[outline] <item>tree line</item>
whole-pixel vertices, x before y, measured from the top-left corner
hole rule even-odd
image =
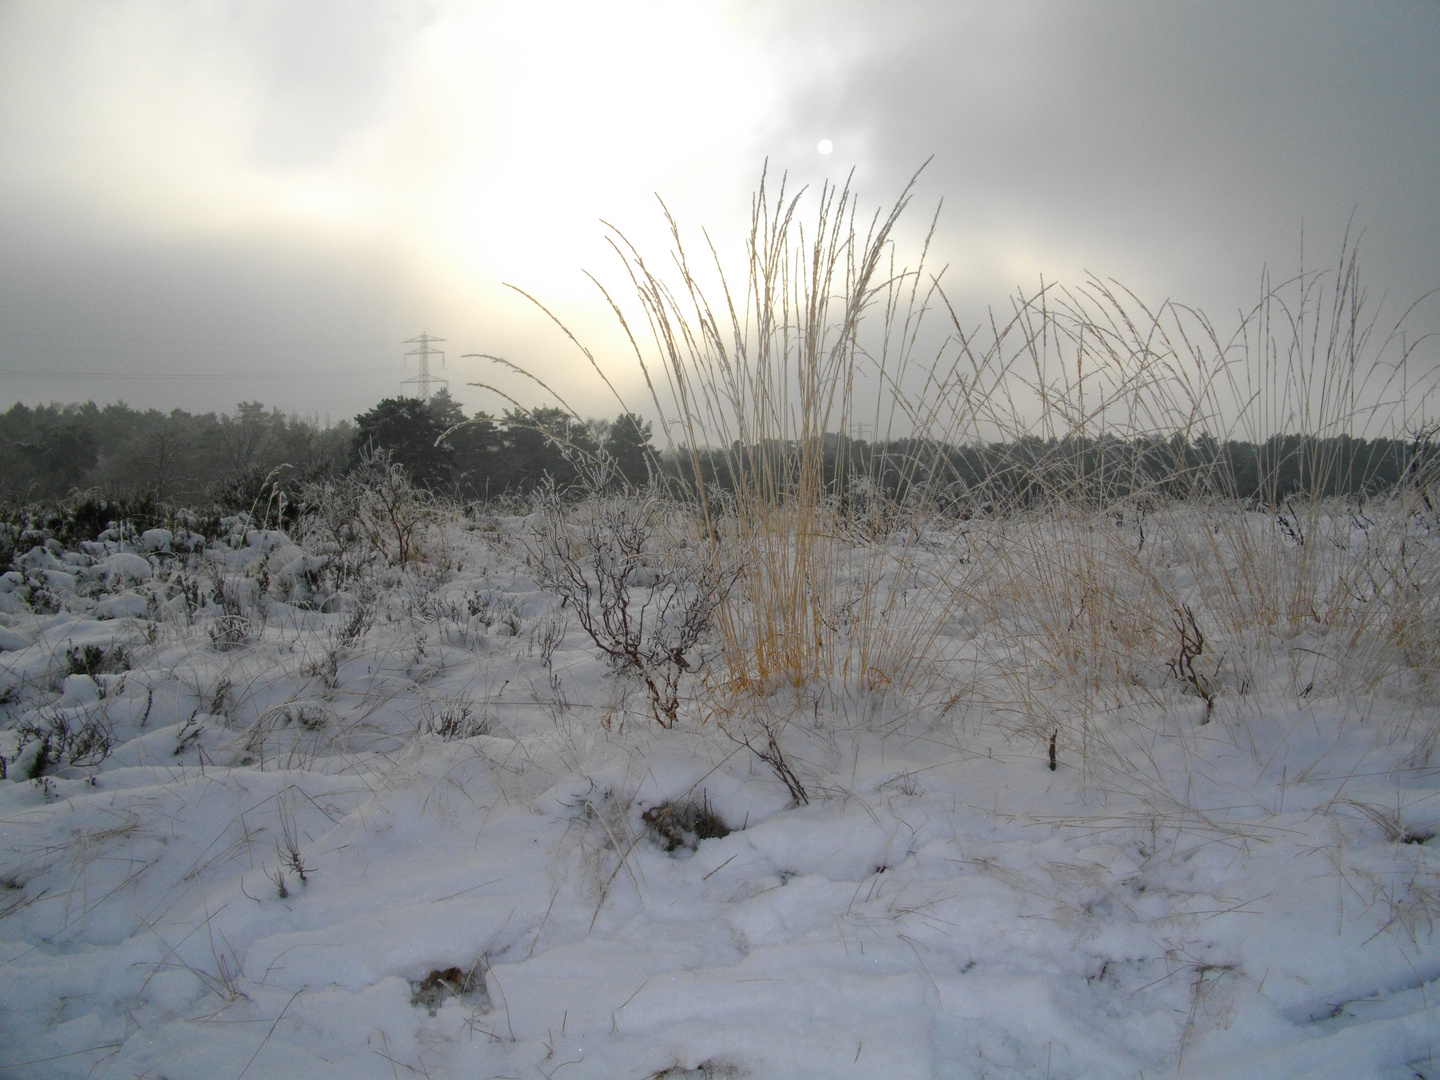
[[[640,486],[658,475],[694,481],[696,467],[712,490],[732,490],[754,469],[781,476],[801,452],[794,444],[660,453],[653,444],[651,425],[630,412],[609,420],[580,420],[555,406],[468,415],[443,391],[429,399],[390,397],[352,419],[333,423],[291,415],[255,402],[241,402],[233,414],[133,409],[124,404],[15,406],[0,414],[0,501],[12,507],[56,502],[81,491],[172,506],[247,508],[266,490],[290,488],[353,468],[363,456],[384,453],[403,466],[413,483],[446,498],[472,502],[527,495],[542,484]],[[1433,484],[1437,465],[1435,431],[1428,429],[1406,439],[1282,435],[1258,443],[1201,436],[1020,439],[987,445],[958,446],[917,439],[867,442],[832,433],[823,440],[824,483],[837,498],[850,498],[861,487],[902,505],[924,491],[930,504],[968,510],[1029,505],[1060,495],[1106,503],[1138,494],[1232,498],[1271,506],[1297,495],[1351,496],[1375,494],[1414,480]]]
[[[10,505],[53,502],[80,491],[99,491],[117,498],[184,504],[239,502],[259,487],[270,472],[285,465],[296,477],[310,478],[344,467],[354,440],[354,425],[345,420],[332,425],[310,418],[291,416],[257,402],[241,402],[233,414],[133,409],[122,402],[101,407],[88,403],[31,407],[18,403],[0,415],[0,500]]]
[[[1430,485],[1440,482],[1440,446],[1435,428],[1427,428],[1406,438],[1367,439],[1350,436],[1275,435],[1261,442],[1198,436],[1116,436],[1045,438],[1030,436],[987,444],[957,445],[915,438],[869,442],[831,433],[815,455],[827,491],[842,501],[864,493],[900,505],[918,502],[963,513],[1038,506],[1057,499],[1102,506],[1137,497],[1228,499],[1270,508],[1297,497],[1372,497],[1411,483]],[[681,451],[666,462],[666,471],[695,486],[697,468],[704,485],[721,491],[773,489],[776,477],[795,476],[804,453],[796,443]]]
[[[482,410],[470,417],[444,390],[429,400],[390,397],[355,418],[333,423],[292,415],[256,402],[241,402],[233,414],[131,409],[127,404],[53,404],[34,408],[18,403],[0,415],[0,502],[13,507],[54,502],[84,491],[114,498],[174,505],[246,508],[267,486],[298,490],[305,482],[346,471],[367,454],[385,453],[404,466],[413,484],[457,500],[487,500],[509,494],[525,496],[548,477],[563,488],[576,482],[585,462],[606,461],[612,481],[644,485],[655,454],[649,424],[628,413],[611,420],[579,421],[558,408],[512,409],[495,418]]]
[[[458,404],[443,390],[428,401],[411,398],[390,398],[356,417],[355,454],[383,450],[404,466],[415,484],[463,501],[487,501],[506,495],[526,495],[548,481],[563,489],[579,483],[637,487],[645,485],[659,462],[650,424],[632,413],[623,413],[612,420],[580,420],[557,406],[506,410],[498,418],[482,411],[468,418]]]

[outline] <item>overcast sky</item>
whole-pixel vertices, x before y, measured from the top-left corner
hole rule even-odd
[[[657,191],[680,219],[738,251],[762,164],[807,184],[853,172],[862,206],[887,204],[928,157],[905,236],[919,235],[943,198],[939,254],[952,294],[976,312],[1041,279],[1078,282],[1086,271],[1120,280],[1150,301],[1172,298],[1204,307],[1222,325],[1255,300],[1262,268],[1284,276],[1299,268],[1303,226],[1306,268],[1333,263],[1353,212],[1368,289],[1394,312],[1440,284],[1440,3],[1435,0],[832,2],[518,2],[339,0],[0,0],[0,404],[122,399],[137,407],[229,410],[244,399],[339,419],[403,391],[405,340],[425,331],[444,339],[452,392],[471,409],[504,403],[464,384],[495,373],[460,353],[498,353],[566,386],[583,412],[614,414],[565,341],[502,281],[522,286],[605,349],[610,322],[583,269],[619,281],[599,219],[612,221],[656,253]],[[1440,331],[1440,304],[1427,305],[1411,325],[1416,333]]]

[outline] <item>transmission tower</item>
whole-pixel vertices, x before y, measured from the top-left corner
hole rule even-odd
[[[444,364],[444,351],[431,348],[431,343],[446,341],[423,333],[416,338],[409,339],[403,344],[418,344],[418,348],[408,351],[404,357],[417,357],[417,376],[412,379],[403,380],[401,386],[417,385],[419,398],[428,401],[432,398],[435,391],[431,388],[436,384],[448,385],[448,380],[431,375],[429,364],[430,356],[439,356],[442,368]]]

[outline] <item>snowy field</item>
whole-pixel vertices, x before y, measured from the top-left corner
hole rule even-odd
[[[0,1076],[7,1078],[685,1078],[1385,1078],[1440,1077],[1440,704],[1440,529],[1412,507],[1324,508],[1286,519],[1216,505],[1104,516],[904,523],[833,573],[832,643],[876,620],[928,619],[921,666],[903,684],[837,674],[740,694],[728,687],[712,635],[693,643],[678,674],[676,724],[663,728],[635,668],[609,661],[534,570],[538,518],[431,515],[396,549],[343,549],[316,527],[285,534],[237,518],[208,539],[179,528],[31,548],[0,582],[0,757]],[[664,583],[641,575],[632,582],[636,605]]]

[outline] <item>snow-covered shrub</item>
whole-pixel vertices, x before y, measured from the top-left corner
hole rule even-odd
[[[371,563],[377,560],[388,567],[412,568],[424,563],[447,562],[439,526],[445,514],[431,493],[412,485],[403,467],[392,460],[386,450],[367,450],[350,473],[306,485],[302,494],[306,511],[299,535],[312,554],[329,556],[326,568],[333,577],[336,591],[345,589]]]
[[[238,613],[224,613],[216,616],[206,631],[213,646],[217,651],[225,652],[245,646],[253,641],[257,632],[255,625],[246,615]]]
[[[96,766],[110,755],[113,745],[113,731],[102,709],[64,708],[56,705],[21,723],[16,729],[18,752],[7,770],[16,779],[36,779],[59,766]]]
[[[527,565],[538,584],[555,593],[574,611],[577,622],[619,673],[637,678],[646,688],[655,721],[668,728],[678,723],[682,680],[705,663],[699,649],[711,628],[714,611],[724,599],[728,582],[712,561],[692,561],[677,556],[669,505],[654,491],[630,497],[596,495],[570,506],[553,489],[537,495],[531,535],[525,540]]]

